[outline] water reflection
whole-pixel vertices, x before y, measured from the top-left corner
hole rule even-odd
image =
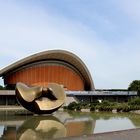
[[[32,139],[37,140],[52,139],[66,137],[85,135],[96,133],[114,131],[119,130],[140,127],[140,115],[132,114],[120,113],[122,114],[116,113],[118,114],[108,113],[95,113],[67,112],[63,112],[57,111],[54,115],[46,116],[33,116],[32,114],[20,113],[14,111],[10,112],[8,112],[2,111],[4,112],[0,112],[0,140],[4,139],[9,140],[25,140]]]
[[[1,127],[2,125],[4,126],[3,131],[3,133],[0,139],[15,140],[15,139],[20,140],[25,140],[29,139],[40,140],[48,139],[48,140],[52,139],[65,137],[76,136],[91,134],[93,133],[94,125],[95,124],[92,118],[86,115],[78,116],[80,117],[75,117],[70,114],[66,112],[57,112],[56,114],[47,116],[41,116],[25,115],[21,115],[9,114],[4,112],[2,116],[2,112],[0,118],[2,120],[0,123]],[[5,117],[3,116],[5,114],[6,115]]]
[[[27,139],[42,140],[47,139],[58,138],[65,137],[66,135],[66,129],[62,122],[59,121],[56,117],[52,116],[36,116],[32,117],[33,118],[27,120],[18,128],[17,133],[17,139],[20,140],[29,140]]]

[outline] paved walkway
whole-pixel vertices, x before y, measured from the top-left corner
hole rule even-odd
[[[140,128],[136,129],[133,129],[121,131],[110,132],[106,133],[96,134],[87,136],[75,137],[64,138],[58,139],[56,140],[140,140]]]
[[[11,105],[5,106],[0,105],[0,110],[25,110],[25,108],[21,106],[14,106],[13,105],[9,106]]]

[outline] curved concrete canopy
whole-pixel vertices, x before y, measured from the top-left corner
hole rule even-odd
[[[74,54],[70,52],[63,50],[48,50],[50,51],[46,51],[35,54],[20,60],[6,67],[1,70],[0,69],[0,74],[1,78],[3,75],[3,77],[7,75],[8,73],[13,71],[23,66],[25,66],[29,64],[41,61],[48,60],[53,60],[64,61],[69,64],[73,66],[79,71],[82,76],[82,79],[83,77],[85,81],[87,86],[88,86],[90,90],[94,90],[95,89],[93,81],[89,71],[86,66],[79,57],[78,57]]]

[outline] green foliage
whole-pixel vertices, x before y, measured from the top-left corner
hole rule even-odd
[[[90,104],[90,107],[99,105],[100,103],[98,100],[93,102]]]
[[[96,105],[98,106],[95,106],[95,110],[100,110],[101,106],[100,105]]]
[[[68,106],[63,106],[63,109],[68,109]]]
[[[101,104],[103,105],[101,106],[110,106],[111,104],[111,102],[107,100],[103,100]]]
[[[73,102],[71,103],[67,106],[68,111],[69,110],[75,110],[80,111],[82,108],[82,104],[80,103]],[[66,110],[66,107],[65,108]]]
[[[137,91],[137,92],[140,97],[140,80],[134,80],[133,82],[132,80],[132,84],[131,82],[128,88],[128,90],[133,91]]]
[[[130,110],[140,110],[140,106],[135,105],[135,106],[130,105]]]
[[[115,108],[112,106],[106,106],[105,109],[105,111],[111,111]]]
[[[103,106],[112,106],[112,107],[116,105],[116,102],[112,102],[107,100],[103,100],[102,103],[99,103]]]
[[[100,111],[112,111],[113,110],[113,106],[108,105],[106,106],[102,105],[98,105],[97,107],[96,105],[96,109],[98,109]]]
[[[68,105],[68,109],[71,110],[75,110],[77,105],[77,103],[76,102],[72,102]]]
[[[82,109],[82,105],[80,103],[76,105],[75,108],[78,112],[79,111]]]
[[[96,107],[95,106],[91,106],[90,111],[95,111],[96,109]]]
[[[4,90],[5,89],[1,84],[0,86],[0,90]]]
[[[123,107],[123,105],[119,105],[115,106],[115,108],[117,111],[118,112],[122,111]]]
[[[140,105],[132,105],[125,103],[126,104],[122,103],[120,104],[119,104],[113,108],[117,110],[117,112],[123,111],[121,112],[128,112],[134,110],[139,110],[140,109]]]
[[[131,111],[131,109],[129,105],[128,104],[124,104],[122,107],[122,112],[127,112]]]
[[[80,104],[83,109],[87,109],[90,108],[91,104],[87,103],[83,103],[81,104]]]
[[[99,101],[91,103],[90,108],[91,111],[95,111],[97,109],[100,111],[112,111],[113,109],[113,103],[107,100],[103,100],[105,101],[102,101],[102,103],[97,102]]]
[[[117,110],[117,112],[121,112],[119,111],[125,112],[129,112],[131,109],[129,105],[125,103],[122,103],[117,105],[113,108]]]
[[[129,103],[120,103],[112,102],[105,100],[101,102],[103,103],[96,102],[95,104],[95,102],[90,104],[88,103],[78,103],[74,102],[70,103],[67,107],[64,107],[64,109],[73,110],[78,110],[78,111],[82,109],[83,108],[85,109],[90,108],[90,111],[96,111],[94,110],[105,111],[113,111],[111,110],[116,109],[118,113],[119,112],[128,112],[132,110],[140,110],[140,98],[136,98],[131,100],[130,99]]]
[[[136,106],[140,106],[140,97],[136,97],[138,98],[131,99],[128,104],[131,105]]]

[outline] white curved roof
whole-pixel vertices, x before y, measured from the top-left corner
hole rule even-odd
[[[70,52],[62,50],[48,50],[50,51],[46,51],[35,54],[20,60],[6,67],[1,70],[0,71],[0,76],[4,76],[8,73],[11,72],[16,69],[22,67],[20,66],[24,66],[30,63],[33,63],[38,61],[45,60],[55,59],[59,61],[64,61],[74,66],[81,74],[85,80],[87,86],[88,85],[90,88],[90,90],[94,90],[95,89],[93,81],[89,71],[86,66],[79,57],[78,57],[74,54]]]

